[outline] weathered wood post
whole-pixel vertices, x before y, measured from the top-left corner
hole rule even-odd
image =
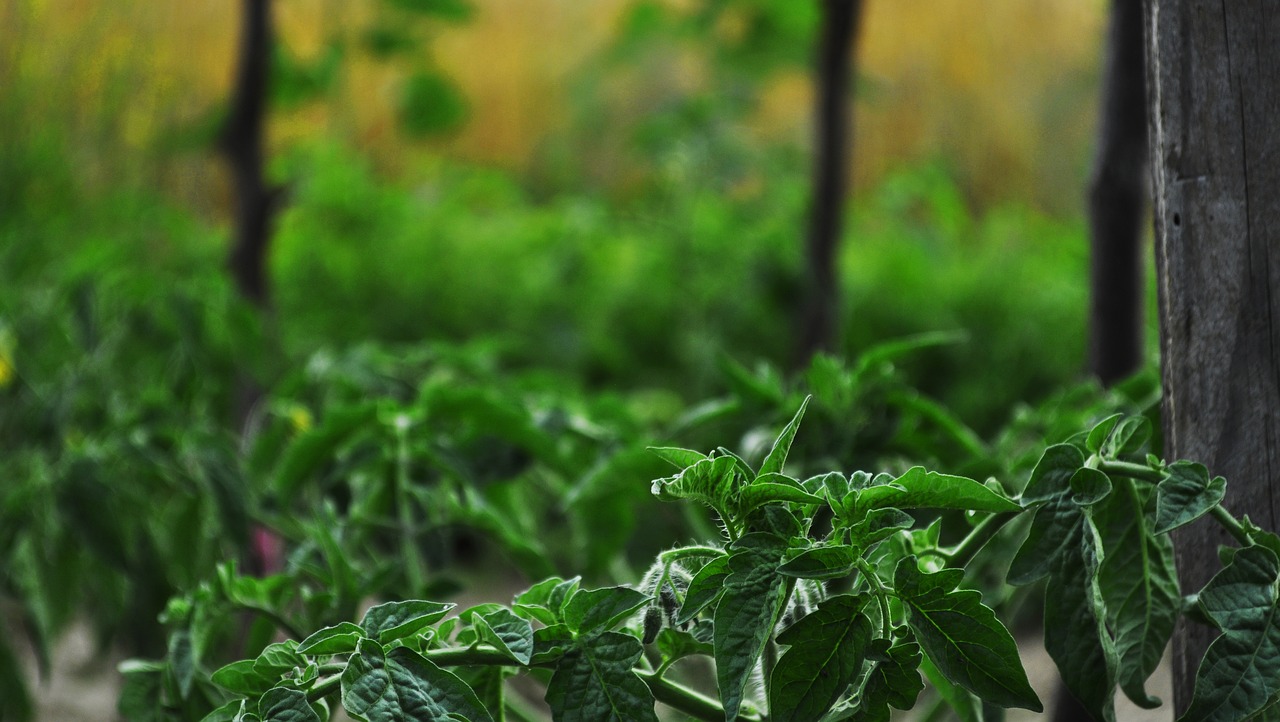
[[[1272,486],[1280,472],[1280,6],[1273,0],[1146,0],[1146,34],[1148,46],[1151,150],[1163,369],[1165,457],[1197,459],[1228,480],[1227,508],[1269,529],[1280,529],[1280,486]],[[1216,547],[1225,537],[1210,520],[1204,519],[1176,535],[1177,561],[1184,592],[1198,590],[1218,567]],[[1174,695],[1179,714],[1190,704],[1196,667],[1214,633],[1207,627],[1183,622],[1175,634]]]

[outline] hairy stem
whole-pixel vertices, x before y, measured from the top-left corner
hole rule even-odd
[[[647,684],[655,699],[677,710],[697,719],[707,722],[724,722],[725,712],[719,702],[696,691],[669,680],[658,673],[639,671],[635,673]],[[759,722],[753,717],[738,715],[737,722]]]
[[[990,515],[974,527],[966,537],[950,551],[944,554],[951,566],[964,567],[1003,527],[1007,523],[1017,516],[1018,512],[1005,512]]]
[[[1144,464],[1102,459],[1099,464],[1098,469],[1110,475],[1122,476],[1154,483],[1159,483],[1165,478],[1164,474],[1160,471]]]

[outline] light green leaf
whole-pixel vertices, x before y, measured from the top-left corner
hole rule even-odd
[[[675,447],[647,447],[648,450],[679,469],[684,469],[708,458],[705,454],[692,450]]]
[[[820,545],[808,549],[778,567],[778,573],[784,576],[811,579],[832,579],[846,576],[854,570],[859,557],[857,550],[853,547],[846,545]]]
[[[516,596],[512,606],[514,611],[524,617],[535,619],[547,625],[560,623],[562,610],[565,600],[577,590],[581,578],[575,577],[569,580],[564,580],[558,577],[552,577],[541,582]]]
[[[310,635],[299,644],[297,651],[302,654],[318,656],[349,653],[355,650],[360,639],[365,638],[365,631],[360,627],[349,622],[342,622],[337,625],[326,627]]]
[[[721,509],[725,508],[736,490],[736,460],[731,456],[720,456],[714,459],[706,459],[699,461],[675,476],[656,480],[652,482],[651,492],[658,498],[665,501],[684,499],[693,500]]]
[[[569,599],[564,608],[564,621],[571,630],[580,635],[595,631],[608,631],[622,619],[650,601],[651,597],[624,585],[592,590],[579,590]]]
[[[1191,705],[1179,722],[1233,722],[1244,720],[1268,707],[1280,692],[1280,561],[1271,550],[1260,546],[1249,546],[1238,551],[1226,568],[1213,577],[1199,595],[1199,605],[1204,613],[1223,633],[1210,645],[1199,668]]]
[[[926,471],[923,467],[916,466],[888,484],[873,485],[863,489],[856,496],[856,506],[861,509],[873,509],[889,507],[901,509],[923,508],[964,510],[994,512],[1018,511],[1022,508],[1015,502],[972,479]]]
[[[812,396],[807,396],[791,420],[779,435],[770,451],[761,465],[759,471],[760,475],[772,473],[782,473],[791,446]]]
[[[785,541],[771,534],[753,533],[740,538],[731,548],[729,563],[730,572],[724,583],[724,593],[717,605],[714,616],[714,641],[718,688],[727,719],[733,720],[738,714],[747,681],[761,655],[781,612],[786,592],[786,579],[776,572],[786,547]]]
[[[1124,417],[1124,414],[1118,413],[1110,416],[1097,423],[1088,434],[1085,446],[1088,451],[1094,453],[1099,453],[1114,431]]]
[[[299,690],[286,687],[275,687],[266,692],[262,697],[259,703],[259,712],[264,722],[321,722],[321,718],[312,708],[305,693]]]
[[[643,647],[638,639],[630,635],[617,632],[605,632],[582,640],[561,659],[547,687],[545,698],[551,708],[554,722],[657,722],[652,694],[646,684],[634,673],[633,668],[643,653]]]
[[[442,619],[456,604],[414,600],[412,601],[389,602],[372,607],[363,616],[360,626],[369,637],[377,640],[383,644],[410,636]]]
[[[1222,500],[1225,494],[1226,480],[1220,476],[1210,479],[1209,472],[1203,464],[1186,461],[1177,461],[1167,467],[1166,476],[1157,486],[1157,496],[1156,533],[1166,533],[1191,522],[1208,512]]]
[[[911,556],[900,561],[894,575],[895,588],[907,613],[907,621],[926,654],[946,677],[990,703],[1004,707],[1020,707],[1039,712],[1043,707],[1028,681],[1012,637],[990,608],[982,604],[980,595],[977,591],[954,588],[962,576],[961,570],[944,570],[934,574],[923,573],[918,569],[916,557]]]
[[[805,504],[824,504],[824,498],[810,493],[796,480],[778,473],[760,474],[753,482],[740,490],[738,497],[738,511],[743,514],[767,503],[786,502]]]
[[[236,694],[254,697],[262,694],[273,686],[279,679],[279,674],[261,674],[255,671],[255,660],[241,660],[225,666],[215,671],[211,677],[213,683]]]
[[[805,722],[818,719],[839,700],[848,686],[862,669],[865,650],[871,638],[872,626],[870,619],[861,611],[863,600],[853,595],[841,595],[822,600],[817,609],[793,624],[777,637],[778,643],[790,646],[777,663],[770,678],[768,691],[770,719],[779,722]]]
[[[385,654],[377,643],[367,639],[360,642],[358,653],[351,657],[341,679],[342,702],[347,711],[354,716],[373,722],[455,722],[460,717],[471,722],[493,722],[490,714],[480,702],[474,691],[455,675],[443,669],[406,647],[398,647]]]
[[[253,668],[255,673],[267,679],[277,679],[281,675],[294,669],[306,666],[307,660],[297,652],[297,642],[289,639],[284,642],[273,643],[264,648],[254,662]]]

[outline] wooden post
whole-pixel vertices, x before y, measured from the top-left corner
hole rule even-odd
[[[837,334],[839,296],[837,278],[838,250],[843,228],[843,215],[848,185],[851,79],[853,75],[853,54],[862,12],[862,0],[821,0],[820,38],[815,76],[815,129],[813,195],[806,259],[807,268],[804,306],[801,315],[797,359],[801,367],[817,352],[834,350]]]
[[[1165,457],[1197,459],[1228,480],[1226,507],[1268,529],[1280,529],[1280,487],[1272,487],[1280,473],[1280,9],[1273,0],[1146,0],[1153,179],[1163,369]],[[1226,538],[1210,520],[1203,519],[1174,537],[1183,593],[1198,591],[1219,566],[1215,547]],[[1179,714],[1188,709],[1199,659],[1214,635],[1209,628],[1183,621],[1175,634],[1174,700]]]

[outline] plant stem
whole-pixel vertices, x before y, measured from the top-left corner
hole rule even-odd
[[[1211,516],[1234,538],[1243,546],[1248,546],[1254,543],[1241,523],[1220,504],[1217,504],[1210,509]]]
[[[408,486],[410,482],[409,475],[410,460],[407,437],[408,433],[408,420],[398,416],[393,423],[397,439],[397,453],[395,501],[399,518],[402,550],[405,555],[405,571],[410,590],[416,594],[421,593],[425,586],[423,575],[423,565],[417,541],[417,536],[413,518],[413,506]]]
[[[332,694],[340,689],[341,681],[341,676],[337,675],[320,681],[307,692],[307,700],[310,702],[316,702]]]
[[[877,600],[882,615],[881,624],[881,637],[888,639],[892,638],[892,623],[888,601],[888,592],[871,565],[863,559],[858,559],[858,566],[863,575],[867,580]]]
[[[727,553],[722,549],[708,546],[692,546],[668,550],[660,553],[659,558],[665,564],[669,564],[673,562],[689,558],[702,558],[723,556]]]
[[[1146,465],[1129,462],[1101,459],[1098,469],[1108,474],[1127,477],[1155,483],[1161,482],[1165,477],[1163,473]]]
[[[669,680],[656,672],[635,672],[649,687],[655,699],[697,719],[707,722],[724,722],[725,712],[720,703],[696,691]],[[736,719],[740,722],[759,722],[754,718],[740,714]]]
[[[965,538],[951,550],[944,555],[952,566],[963,567],[1002,529],[1005,524],[1015,518],[1018,512],[1004,512],[990,515],[975,526]]]
[[[438,665],[445,666],[460,666],[477,665],[523,667],[539,667],[545,665],[539,664],[522,665],[491,646],[483,645],[477,645],[470,647],[457,647],[429,650],[424,653],[424,657]]]

